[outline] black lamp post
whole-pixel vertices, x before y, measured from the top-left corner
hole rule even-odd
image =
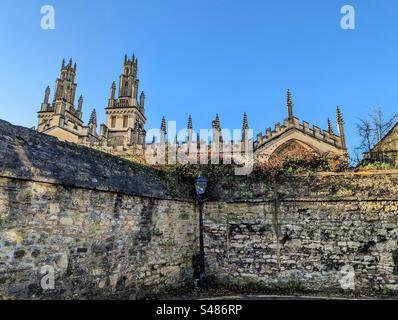
[[[200,244],[200,251],[199,260],[200,268],[199,283],[200,287],[204,286],[206,276],[205,269],[205,256],[204,247],[203,224],[203,209],[204,195],[206,190],[207,184],[207,179],[200,175],[195,179],[195,186],[198,204],[199,206],[199,222]]]

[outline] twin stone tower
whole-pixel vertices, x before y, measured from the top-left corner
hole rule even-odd
[[[82,144],[88,144],[105,143],[110,146],[127,148],[133,145],[145,145],[146,132],[144,128],[146,120],[145,115],[145,95],[142,91],[138,99],[138,90],[139,82],[137,78],[138,62],[134,55],[131,59],[125,56],[122,73],[119,80],[118,94],[116,97],[116,83],[112,82],[106,113],[106,124],[101,124],[99,134],[97,134],[97,120],[95,108],[92,112],[88,125],[84,125],[82,118],[83,97],[79,96],[77,108],[75,104],[76,89],[77,85],[75,81],[77,66],[70,60],[67,65],[63,60],[59,77],[56,81],[54,94],[52,103],[49,102],[50,88],[46,88],[44,100],[38,113],[38,131],[54,136],[61,140]]]

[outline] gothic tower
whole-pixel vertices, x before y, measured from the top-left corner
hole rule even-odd
[[[126,148],[131,145],[137,145],[144,146],[145,142],[146,132],[144,128],[146,120],[144,112],[145,95],[142,91],[138,100],[138,89],[139,81],[137,77],[138,67],[138,61],[134,54],[130,60],[126,54],[123,64],[122,72],[119,78],[118,94],[116,99],[116,86],[115,81],[111,84],[110,95],[106,109],[106,124],[101,126],[101,135],[108,141],[108,145],[116,147],[117,146]]]
[[[76,63],[73,63],[71,58],[69,63],[65,65],[65,59],[62,63],[59,77],[56,79],[53,100],[50,104],[50,86],[46,88],[43,102],[38,113],[38,131],[54,136],[63,141],[67,141],[79,143],[90,142],[97,139],[94,126],[90,129],[84,126],[82,118],[83,97],[78,98],[78,105],[76,110],[75,103],[76,90],[77,86],[75,80],[77,68]]]
[[[65,60],[63,60],[60,72],[60,76],[56,80],[55,87],[55,91],[52,106],[49,105],[50,87],[46,87],[44,100],[41,107],[42,112],[52,111],[60,115],[65,115],[66,112],[68,112],[72,115],[81,120],[82,115],[81,110],[81,104],[79,98],[79,105],[80,107],[79,114],[76,112],[74,104],[76,92],[77,85],[75,82],[76,71],[77,69],[76,62],[73,66],[71,59],[67,65],[65,65]]]
[[[74,113],[75,111],[74,104],[77,84],[75,83],[76,69],[76,62],[72,67],[72,61],[71,59],[67,65],[65,65],[65,60],[63,60],[61,69],[60,76],[56,81],[55,88],[55,92],[53,102],[57,113],[62,113],[66,111],[64,110]]]

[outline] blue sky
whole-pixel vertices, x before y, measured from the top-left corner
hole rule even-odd
[[[335,123],[335,107],[340,104],[345,122],[348,146],[352,149],[358,142],[355,132],[355,125],[359,117],[365,116],[370,108],[380,106],[389,117],[398,111],[396,100],[398,85],[398,18],[398,2],[394,0],[370,0],[352,1],[287,0],[269,1],[195,0],[95,1],[16,0],[3,2],[0,8],[0,25],[2,45],[0,55],[0,117],[15,124],[31,127],[36,125],[36,114],[42,101],[45,87],[49,84],[53,92],[55,79],[58,75],[62,58],[73,58],[78,64],[78,94],[82,93],[85,99],[84,118],[87,122],[92,107],[96,108],[100,123],[103,119],[111,82],[119,78],[124,54],[137,54],[139,61],[140,88],[146,92],[147,128],[159,127],[162,115],[169,120],[176,120],[179,128],[185,128],[189,112],[193,116],[194,128],[207,128],[218,111],[222,127],[241,128],[243,111],[247,111],[250,126],[256,134],[284,119],[286,114],[285,101],[286,88],[290,88],[293,95],[295,117],[325,128],[328,115]],[[46,4],[53,5],[56,11],[56,30],[43,31],[40,27],[40,7]],[[347,3],[356,8],[356,30],[342,30],[340,26],[340,8]]]

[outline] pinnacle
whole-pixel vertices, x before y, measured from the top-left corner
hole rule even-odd
[[[160,128],[162,133],[166,134],[167,133],[166,128],[166,120],[164,116],[162,118],[161,124],[161,128]]]
[[[189,115],[187,128],[189,129],[193,129],[192,119],[191,115]]]
[[[244,112],[243,121],[243,129],[248,129],[249,125],[248,127],[248,121],[246,112]]]
[[[332,125],[331,122],[330,118],[328,118],[327,123],[327,129],[330,134],[333,133]]]

